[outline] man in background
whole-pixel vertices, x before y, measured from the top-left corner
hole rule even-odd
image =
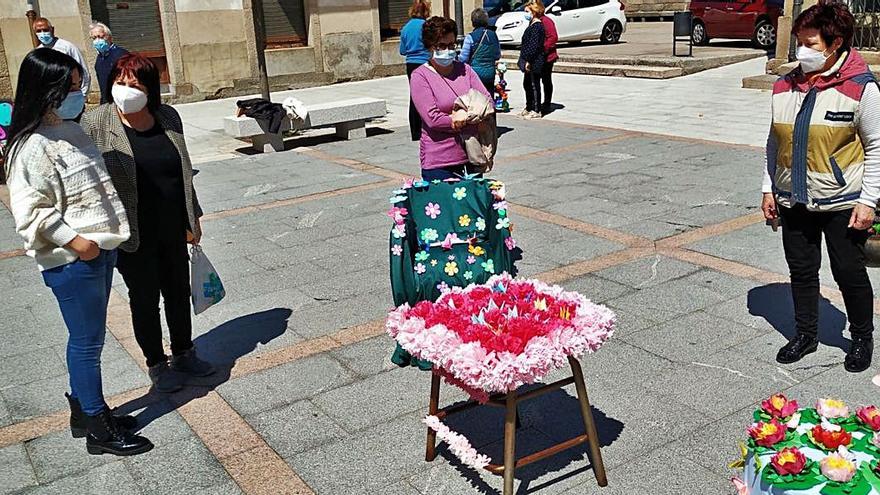
[[[97,54],[95,65],[95,70],[100,91],[101,96],[100,101],[101,104],[107,103],[112,100],[108,84],[109,75],[117,60],[124,55],[130,53],[125,49],[120,47],[113,42],[112,33],[108,26],[100,22],[94,21],[89,26],[90,29],[89,34]]]
[[[41,17],[35,20],[33,27],[35,35],[40,43],[39,48],[50,48],[68,55],[78,62],[83,69],[81,86],[81,90],[84,96],[87,96],[90,86],[90,75],[84,57],[78,48],[73,44],[66,40],[56,37],[54,27],[48,19]]]

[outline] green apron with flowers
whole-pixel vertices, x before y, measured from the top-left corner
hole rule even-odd
[[[516,276],[515,261],[521,259],[521,252],[511,236],[512,226],[509,218],[503,182],[481,178],[467,178],[453,181],[408,181],[403,188],[395,190],[389,215],[394,221],[390,237],[390,262],[391,284],[395,307],[407,303],[411,305],[424,300],[436,300],[444,290],[454,286],[462,287],[486,282],[491,276],[505,272]],[[399,366],[416,366],[425,370],[431,369],[431,363],[413,357],[398,345],[392,356],[392,361]]]

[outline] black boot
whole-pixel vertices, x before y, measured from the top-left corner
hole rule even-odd
[[[849,372],[857,373],[867,370],[870,366],[872,361],[873,347],[873,339],[869,337],[867,338],[859,338],[857,337],[853,339],[850,349],[845,358],[845,369]]]
[[[82,411],[81,406],[78,400],[65,393],[67,399],[70,407],[70,429],[73,438],[81,438],[85,437],[87,433],[86,416]],[[127,430],[135,430],[137,427],[137,420],[133,417],[129,415],[113,415],[118,425]],[[115,411],[111,409],[111,415]]]
[[[809,336],[805,334],[798,333],[791,341],[780,349],[776,358],[777,362],[784,364],[790,364],[799,361],[807,355],[816,351],[818,347],[818,338],[815,336]]]
[[[119,426],[108,408],[96,416],[85,416],[87,425],[86,447],[89,454],[98,455],[107,453],[119,456],[127,456],[145,453],[153,448],[153,444],[144,437],[132,434]]]

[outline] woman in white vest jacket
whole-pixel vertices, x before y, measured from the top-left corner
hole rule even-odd
[[[784,251],[790,272],[797,333],[778,353],[777,362],[791,364],[818,349],[819,271],[821,260],[821,240],[824,235],[834,277],[842,293],[853,343],[846,356],[845,369],[851,372],[862,372],[871,365],[873,346],[873,291],[866,271],[864,246],[880,192],[880,92],[873,75],[859,53],[850,46],[854,31],[854,17],[843,4],[821,2],[802,13],[795,21],[793,32],[798,40],[797,56],[801,66],[775,83],[772,100],[772,124],[767,146],[767,166],[764,174],[762,209],[767,220],[781,220]]]

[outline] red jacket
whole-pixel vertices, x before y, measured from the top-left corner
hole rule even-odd
[[[546,62],[550,63],[554,62],[558,59],[558,55],[556,47],[558,40],[557,30],[554,22],[551,18],[544,14],[541,18],[545,31],[544,51],[546,59]]]

